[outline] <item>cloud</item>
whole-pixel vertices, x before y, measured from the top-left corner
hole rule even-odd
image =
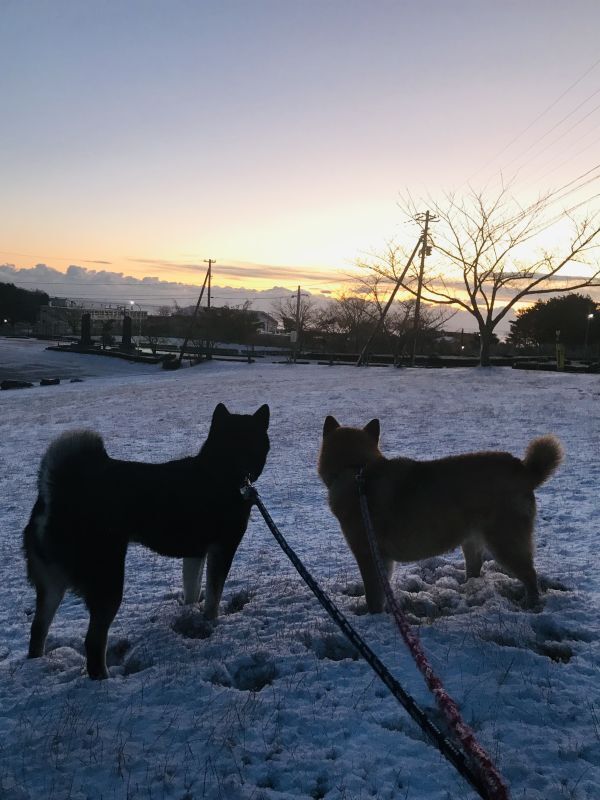
[[[125,304],[132,300],[149,309],[163,305],[177,304],[183,306],[195,304],[201,286],[195,284],[164,280],[155,276],[135,277],[119,272],[92,269],[78,265],[71,265],[63,272],[41,263],[29,268],[18,268],[10,264],[0,265],[0,281],[9,282],[26,289],[40,289],[52,296],[66,297],[77,300],[92,300],[112,303]],[[212,285],[212,297],[215,305],[240,305],[249,299],[254,309],[269,311],[274,300],[296,294],[292,290],[276,285],[269,289],[261,290]]]
[[[180,262],[154,259],[136,259],[130,258],[129,261],[133,263],[153,266],[162,270],[185,271],[187,270],[197,272],[201,270],[203,273],[206,269],[206,265],[199,263]]]
[[[200,275],[197,283],[164,280],[156,276],[134,277],[124,273],[101,269],[97,270],[81,265],[70,265],[64,273],[45,264],[38,264],[29,268],[18,268],[10,264],[0,265],[0,281],[10,282],[27,289],[40,289],[52,296],[66,297],[77,300],[93,300],[122,305],[132,300],[151,312],[161,306],[177,304],[181,306],[193,305],[198,299]],[[274,279],[274,286],[265,290],[249,289],[237,287],[213,285],[212,294],[213,304],[217,306],[227,305],[236,306],[250,300],[253,309],[271,312],[274,302],[295,295],[295,291],[281,286]],[[460,311],[446,326],[450,329],[472,330],[474,325],[473,317]],[[307,292],[317,304],[326,304],[332,293],[329,289],[317,289],[315,293]],[[448,280],[446,286],[460,296],[464,296],[464,284],[460,281]],[[503,292],[498,295],[499,306],[503,306],[513,294]],[[599,299],[598,289],[582,289],[581,293],[589,293],[595,299]],[[503,323],[499,333],[507,333],[509,315]],[[264,277],[261,265],[255,265],[256,270]],[[573,281],[573,276],[565,277],[561,281]],[[545,300],[552,295],[545,294],[538,296]],[[526,302],[534,302],[538,297],[532,296]],[[159,262],[150,262],[159,267]]]
[[[305,267],[296,267],[256,264],[249,262],[237,262],[223,263],[216,261],[213,273],[228,275],[242,280],[256,278],[279,280],[322,282],[339,283],[347,279],[340,271]],[[154,266],[162,270],[199,272],[204,273],[207,267],[204,261],[197,263],[183,262],[168,260],[142,259],[128,259],[133,263],[145,264],[150,266]]]
[[[588,280],[590,276],[574,275],[565,274],[548,277],[539,286],[540,290],[551,288],[557,292],[568,290],[570,286],[574,286]],[[432,285],[440,290],[452,295],[462,298],[466,297],[465,285],[462,279],[445,278],[443,287],[439,282],[432,281]],[[501,305],[512,299],[519,290],[526,287],[528,280],[516,281],[512,284],[501,287],[496,293],[496,301]],[[599,287],[590,286],[574,290],[580,293],[590,294],[594,299],[600,297]],[[531,303],[540,298],[546,299],[551,295],[546,292],[538,292],[524,298],[524,302]]]

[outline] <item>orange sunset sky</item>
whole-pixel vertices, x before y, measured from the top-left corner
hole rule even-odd
[[[55,2],[1,3],[0,9],[0,80],[2,85],[0,263],[17,268],[1,277],[52,292],[57,281],[23,272],[41,263],[63,273],[70,267],[193,284],[201,283],[204,259],[215,258],[214,283],[242,290],[302,286],[313,292],[339,290],[358,258],[382,248],[390,238],[411,246],[416,232],[397,208],[400,195],[409,193],[423,204],[447,190],[497,190],[501,176],[511,181],[515,197],[525,205],[542,192],[568,184],[572,188],[562,205],[597,204],[600,152],[600,5],[592,0],[515,2],[347,0],[256,0],[252,2]],[[561,245],[561,225],[546,234],[545,246]],[[135,291],[123,287],[124,300]]]

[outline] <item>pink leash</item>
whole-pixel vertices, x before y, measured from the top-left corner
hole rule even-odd
[[[377,541],[376,541],[366,495],[363,470],[357,476],[360,504],[363,520],[376,569],[387,600],[388,607],[409,650],[428,687],[433,694],[452,731],[460,742],[466,754],[472,758],[488,788],[490,800],[509,800],[509,792],[507,786],[488,753],[478,742],[473,731],[464,720],[456,703],[446,690],[441,681],[434,671],[424,651],[417,633],[412,628],[394,595],[383,565]]]

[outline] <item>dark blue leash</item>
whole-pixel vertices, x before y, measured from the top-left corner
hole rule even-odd
[[[241,490],[243,497],[251,501],[259,510],[271,532],[304,581],[315,595],[325,610],[360,654],[434,745],[484,800],[496,800],[477,772],[472,769],[465,756],[442,732],[429,718],[416,702],[405,690],[336,606],[325,593],[280,532],[263,503],[254,486],[248,480]]]

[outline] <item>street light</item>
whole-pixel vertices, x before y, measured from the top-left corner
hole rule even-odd
[[[142,314],[142,310],[140,305],[134,301],[130,300],[130,304],[132,315],[133,317],[133,305],[137,306],[139,311],[138,322],[138,337],[137,348],[140,349],[141,345],[141,334]]]
[[[591,322],[594,317],[594,313],[589,313],[587,316],[587,320],[586,324],[584,344],[584,357],[587,357],[588,344],[589,330]]]

